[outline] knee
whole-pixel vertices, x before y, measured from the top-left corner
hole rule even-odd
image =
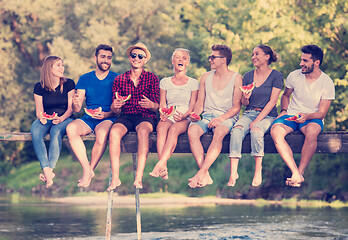
[[[199,129],[200,127],[196,125],[191,125],[188,129],[187,134],[188,132],[188,136],[190,140],[193,139],[200,138],[201,134],[199,134]]]
[[[271,127],[271,131],[270,131],[272,139],[275,141],[279,140],[285,137],[286,136],[282,136],[284,135],[280,133],[281,128],[280,130],[279,126],[275,125]]]
[[[67,125],[66,130],[66,131],[68,138],[72,137],[77,134],[77,130],[76,126],[72,123],[71,123]]]
[[[136,132],[137,132],[138,139],[147,138],[148,138],[149,135],[151,131],[148,127],[144,126],[140,127],[139,127]]]
[[[258,139],[263,138],[264,133],[262,132],[260,128],[256,127],[253,127],[250,131],[251,138]]]
[[[231,138],[233,139],[237,139],[238,137],[238,139],[242,138],[243,132],[244,130],[242,126],[235,126],[231,131]]]

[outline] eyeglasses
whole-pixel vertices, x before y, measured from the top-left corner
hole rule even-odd
[[[223,58],[225,57],[221,56],[210,55],[209,57],[208,55],[208,60],[213,60],[217,58]]]
[[[135,59],[138,55],[138,57],[140,60],[144,58],[145,58],[147,57],[141,54],[132,53],[130,54],[131,58]]]

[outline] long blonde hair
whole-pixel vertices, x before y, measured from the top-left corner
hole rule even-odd
[[[53,86],[53,79],[51,71],[52,66],[59,60],[63,60],[62,59],[56,56],[47,56],[44,61],[41,70],[40,81],[41,87],[48,91],[55,91],[54,87]],[[63,77],[61,77],[59,82],[60,90],[61,94],[63,91],[63,86],[66,81],[67,80]]]

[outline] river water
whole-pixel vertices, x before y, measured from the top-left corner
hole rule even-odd
[[[211,205],[198,207],[175,207],[167,208],[162,206],[156,207],[141,206],[142,239],[156,240],[183,239],[211,239],[215,240],[236,239],[340,239],[348,239],[348,208],[294,208],[278,206],[220,205]],[[94,207],[56,204],[41,202],[10,203],[0,199],[0,240],[26,240],[53,239],[100,240],[105,238],[106,206]],[[114,208],[112,216],[112,239],[137,239],[135,209],[131,208]]]

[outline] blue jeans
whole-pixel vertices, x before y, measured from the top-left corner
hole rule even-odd
[[[249,110],[244,112],[242,117],[237,121],[234,128],[232,129],[230,139],[230,150],[229,157],[241,158],[242,142],[247,134],[250,132],[251,140],[251,156],[264,156],[264,135],[270,128],[275,118],[275,117],[266,116],[266,117],[253,126],[260,129],[260,131],[250,131],[250,123],[255,120],[260,113],[261,112],[253,110]],[[237,128],[238,126],[242,126],[242,128]]]
[[[50,167],[50,168],[54,169],[58,160],[61,151],[62,141],[63,136],[66,134],[66,127],[69,123],[73,121],[73,118],[68,118],[60,123],[56,125],[52,123],[52,120],[47,120],[47,122],[44,126],[38,119],[34,121],[31,127],[31,131],[33,146],[38,159],[40,163],[42,169],[46,167]],[[50,135],[49,153],[47,154],[46,146],[44,140],[44,136],[49,133]]]

